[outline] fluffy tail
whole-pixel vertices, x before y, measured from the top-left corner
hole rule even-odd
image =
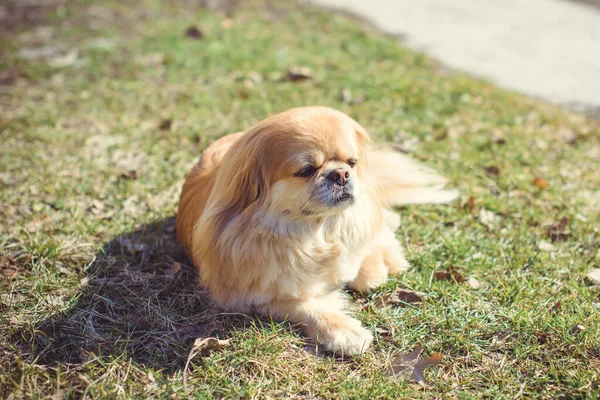
[[[443,204],[451,202],[458,197],[460,191],[453,189],[444,189],[447,180],[432,170],[420,164],[399,152],[387,149],[371,149],[368,155],[368,167],[369,173],[377,182],[385,198],[390,206],[400,206],[408,204]]]

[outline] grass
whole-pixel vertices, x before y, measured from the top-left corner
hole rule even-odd
[[[600,394],[600,290],[583,277],[600,263],[600,168],[600,132],[597,122],[499,89],[489,83],[444,70],[433,61],[349,19],[283,2],[242,2],[228,19],[221,10],[195,8],[184,2],[167,5],[149,0],[124,4],[107,0],[100,2],[73,1],[44,11],[44,28],[25,28],[6,34],[2,44],[0,195],[0,395],[4,398],[133,398],[232,397],[255,398],[484,398],[598,398]],[[378,335],[372,349],[360,358],[344,361],[312,355],[299,328],[245,315],[224,314],[212,308],[174,239],[174,216],[182,180],[205,146],[221,135],[243,129],[274,112],[312,103],[342,109],[360,122],[378,140],[395,141],[425,163],[442,171],[463,193],[455,205],[407,207],[399,210],[404,225],[398,235],[406,245],[413,269],[366,296],[353,295],[357,316]],[[390,358],[421,343],[426,354],[443,353],[444,362],[425,371],[431,387],[388,379],[383,373]],[[184,387],[183,369],[194,338],[209,336],[231,340],[227,347],[202,354],[192,360]],[[426,292],[427,301],[402,307],[382,307],[380,300],[398,287]],[[485,285],[477,290],[453,280],[437,281],[433,272],[452,267]],[[293,83],[285,79],[287,70],[295,65],[312,68],[313,78]],[[25,58],[23,50],[44,47],[51,48],[49,58]],[[188,26],[196,25],[204,35],[198,40],[183,35]]]

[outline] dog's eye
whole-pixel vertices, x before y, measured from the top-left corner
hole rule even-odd
[[[353,159],[351,159],[347,161],[347,164],[352,168],[356,165],[357,161],[358,160]]]
[[[306,166],[296,173],[295,176],[302,177],[310,177],[314,175],[317,171],[319,169],[314,166]]]

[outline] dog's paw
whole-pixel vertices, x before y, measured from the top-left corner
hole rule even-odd
[[[388,277],[388,270],[385,265],[381,264],[375,266],[363,266],[356,279],[348,284],[348,287],[351,289],[362,292],[366,292],[376,288],[380,286],[387,281]]]
[[[338,356],[355,356],[364,353],[370,346],[373,340],[373,336],[370,331],[361,326],[360,321],[344,315],[344,319],[343,323],[338,322],[335,326],[331,326],[321,331],[318,336],[317,341],[321,345],[328,351],[333,353]]]

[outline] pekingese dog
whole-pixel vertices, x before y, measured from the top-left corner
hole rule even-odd
[[[224,309],[246,313],[256,313],[279,320],[286,319],[302,325],[309,336],[328,351],[342,355],[359,355],[369,347],[373,339],[372,334],[344,311],[345,299],[341,288],[346,285],[355,290],[366,291],[383,284],[390,274],[398,274],[409,267],[395,233],[400,224],[399,216],[389,207],[410,203],[447,203],[459,196],[456,190],[444,190],[445,179],[396,152],[369,148],[369,135],[359,124],[342,112],[323,107],[306,107],[292,109],[268,118],[246,131],[222,137],[207,148],[187,178],[182,191],[177,216],[177,237],[199,271],[200,281],[209,291],[214,302]]]

